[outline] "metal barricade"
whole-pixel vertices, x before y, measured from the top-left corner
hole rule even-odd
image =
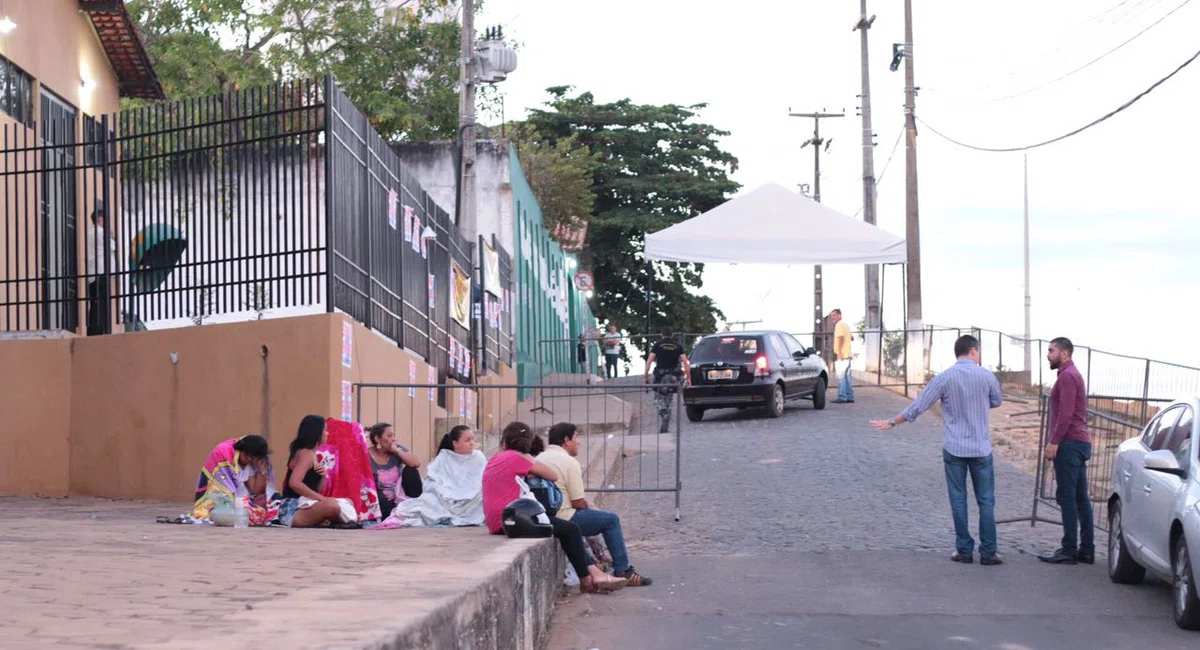
[[[564,421],[577,425],[580,444],[577,457],[584,470],[585,491],[593,493],[674,493],[675,521],[680,520],[680,435],[683,412],[679,387],[670,387],[662,401],[669,415],[669,425],[664,432],[655,403],[655,388],[628,379],[599,383],[584,383],[587,377],[579,377],[580,383],[571,383],[570,377],[557,384],[400,384],[362,383],[354,385],[355,418],[364,425],[385,422],[394,426],[398,442],[426,461],[438,453],[439,442],[455,425],[468,425],[475,433],[476,447],[489,456],[499,451],[503,429],[512,422],[525,422],[545,444],[550,426]]]

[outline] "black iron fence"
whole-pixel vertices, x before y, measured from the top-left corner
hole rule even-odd
[[[463,236],[331,79],[299,81],[134,109],[112,115],[86,116],[55,97],[46,96],[38,123],[0,125],[0,252],[0,331],[66,330],[94,334],[340,310],[444,369],[439,378],[471,379],[473,368],[493,369],[512,360],[512,317],[487,318],[495,311],[475,282],[478,248]],[[493,293],[512,294],[511,256],[493,241],[502,271],[491,283]]]

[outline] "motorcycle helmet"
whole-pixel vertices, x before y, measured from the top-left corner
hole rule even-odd
[[[502,514],[503,531],[508,538],[544,538],[553,536],[553,528],[550,520],[543,506],[534,499],[520,498],[510,503],[504,510]]]

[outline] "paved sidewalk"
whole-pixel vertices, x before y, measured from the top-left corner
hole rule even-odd
[[[375,531],[240,529],[153,523],[156,515],[178,515],[187,505],[74,498],[62,499],[0,498],[0,557],[4,557],[4,589],[0,596],[0,649],[13,650],[28,648],[341,648],[382,647],[432,615],[445,621],[443,632],[479,647],[492,647],[475,639],[451,609],[472,598],[502,602],[517,627],[512,635],[529,637],[545,625],[544,602],[521,608],[539,588],[545,560],[557,562],[552,540],[507,540],[478,528]],[[498,636],[495,611],[479,615],[490,627],[479,634]]]

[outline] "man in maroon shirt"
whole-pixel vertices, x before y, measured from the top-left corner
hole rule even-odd
[[[1064,531],[1062,547],[1050,555],[1038,557],[1042,561],[1054,564],[1094,564],[1094,524],[1086,464],[1091,455],[1092,443],[1087,427],[1087,393],[1083,378],[1072,360],[1073,345],[1069,339],[1060,336],[1050,342],[1047,358],[1050,368],[1058,371],[1058,376],[1049,398],[1049,437],[1045,452],[1046,459],[1053,462],[1057,486],[1056,499],[1061,509]]]

